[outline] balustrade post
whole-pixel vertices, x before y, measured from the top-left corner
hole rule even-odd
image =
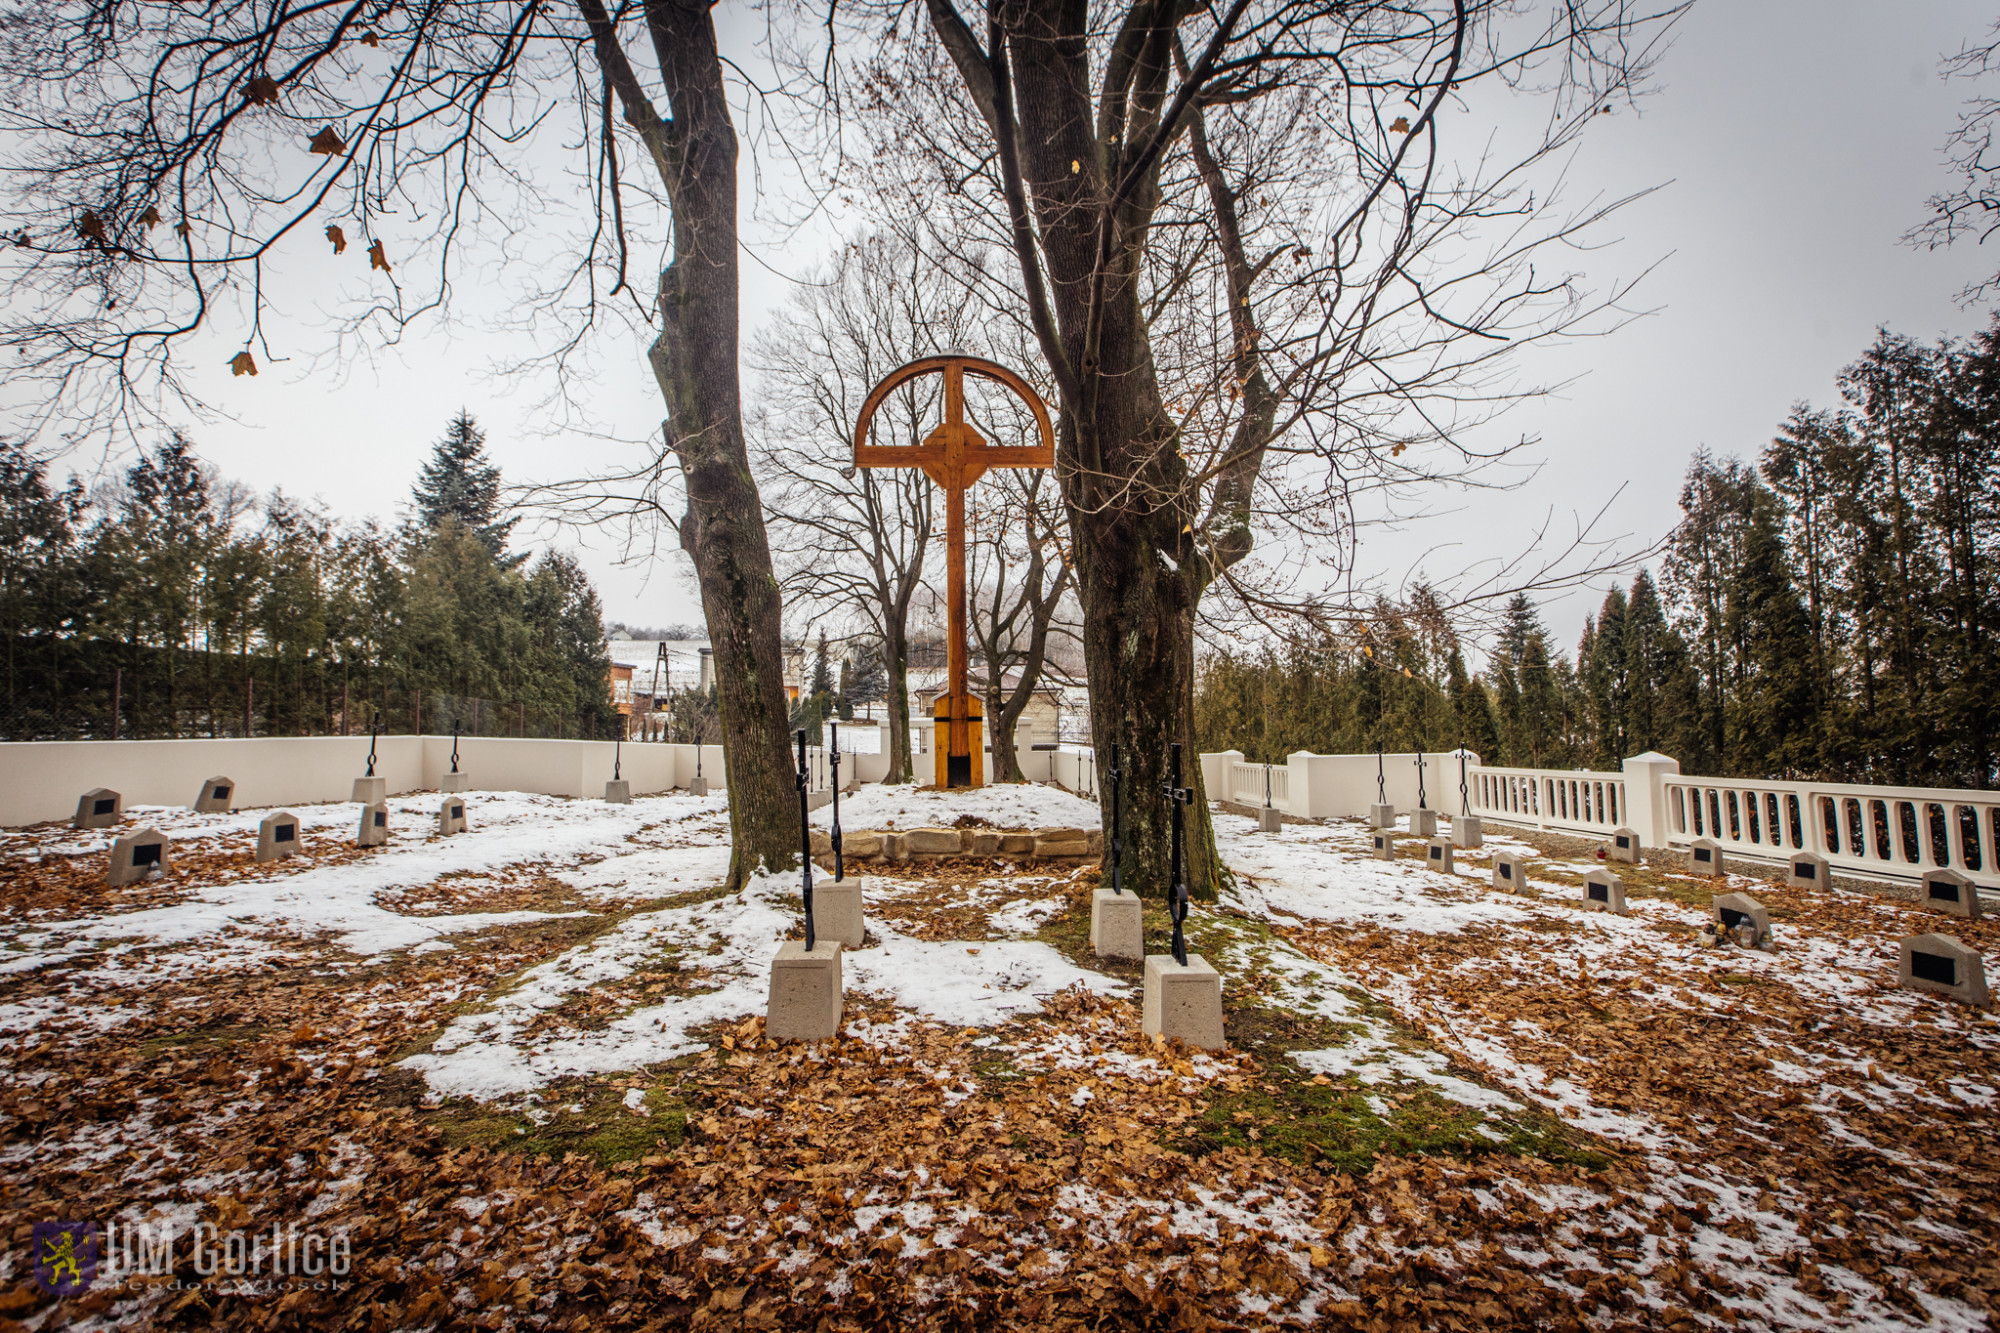
[[[1626,779],[1626,808],[1622,819],[1639,837],[1641,847],[1663,849],[1668,845],[1670,825],[1668,819],[1665,785],[1667,779],[1681,774],[1678,760],[1650,751],[1624,760],[1622,766]]]

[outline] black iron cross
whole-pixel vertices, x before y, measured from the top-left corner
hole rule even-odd
[[[1184,873],[1183,840],[1183,808],[1191,804],[1194,796],[1192,789],[1181,785],[1181,743],[1173,743],[1171,747],[1170,778],[1163,786],[1163,793],[1169,802],[1171,817],[1169,911],[1172,922],[1171,953],[1182,967],[1188,966],[1182,925],[1187,915],[1190,896]]]
[[[1382,744],[1379,740],[1377,746],[1378,768],[1378,803],[1386,804],[1386,777],[1384,769],[1383,748]]]
[[[375,777],[375,765],[377,760],[376,749],[377,737],[379,733],[380,716],[379,709],[374,711],[371,723],[371,744],[368,756],[366,777]]]
[[[813,907],[813,887],[808,816],[808,797],[809,775],[806,730],[800,729],[796,732],[798,752],[798,766],[796,780],[801,836],[802,893],[805,919],[805,940],[807,952],[816,948],[816,937]]]
[[[459,749],[459,739],[460,719],[454,717],[454,747],[451,758],[452,766],[450,771],[454,774],[458,773]]]
[[[1415,765],[1418,769],[1419,795],[1419,809],[1428,809],[1424,778],[1425,768],[1425,756],[1420,749],[1415,757]]]
[[[842,850],[842,835],[839,816],[840,782],[839,778],[840,754],[838,747],[838,726],[836,721],[830,724],[830,761],[832,776],[832,816],[830,840],[835,860],[835,879],[837,883],[844,879],[844,866]]]
[[[1108,776],[1111,788],[1111,825],[1109,842],[1111,855],[1112,887],[1115,894],[1122,894],[1122,880],[1121,799],[1122,771],[1119,766],[1117,745],[1114,740],[1110,746]]]

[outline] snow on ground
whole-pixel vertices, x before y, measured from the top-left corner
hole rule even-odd
[[[1074,796],[1058,787],[1033,784],[1007,784],[945,792],[908,785],[865,784],[851,794],[843,793],[839,804],[843,830],[905,830],[921,827],[950,827],[961,815],[982,818],[994,827],[1018,829],[1046,827],[1098,828],[1100,821],[1097,803]],[[831,806],[823,806],[810,816],[816,827],[831,827]]]

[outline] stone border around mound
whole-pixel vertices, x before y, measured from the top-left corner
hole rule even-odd
[[[1102,830],[1067,827],[1049,827],[1011,830],[978,828],[921,827],[905,830],[843,830],[843,859],[850,862],[885,861],[899,863],[969,856],[1011,860],[1027,859],[1079,862],[1102,855]],[[832,858],[831,833],[816,828],[810,834],[814,858]]]

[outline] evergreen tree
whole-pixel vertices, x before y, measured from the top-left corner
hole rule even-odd
[[[847,680],[843,691],[851,706],[858,705],[865,707],[880,702],[886,697],[887,677],[879,644],[873,640],[863,640],[857,645],[847,670]]]
[[[449,424],[444,437],[435,444],[431,459],[422,468],[413,495],[422,527],[437,532],[448,517],[476,536],[494,558],[510,569],[522,563],[526,556],[506,557],[505,547],[518,518],[498,519],[501,484],[500,471],[484,456],[485,435],[464,409]]]
[[[1459,735],[1457,744],[1480,755],[1483,762],[1495,764],[1500,763],[1499,744],[1491,701],[1483,685],[1469,677],[1461,651],[1454,644],[1448,664],[1448,692]]]

